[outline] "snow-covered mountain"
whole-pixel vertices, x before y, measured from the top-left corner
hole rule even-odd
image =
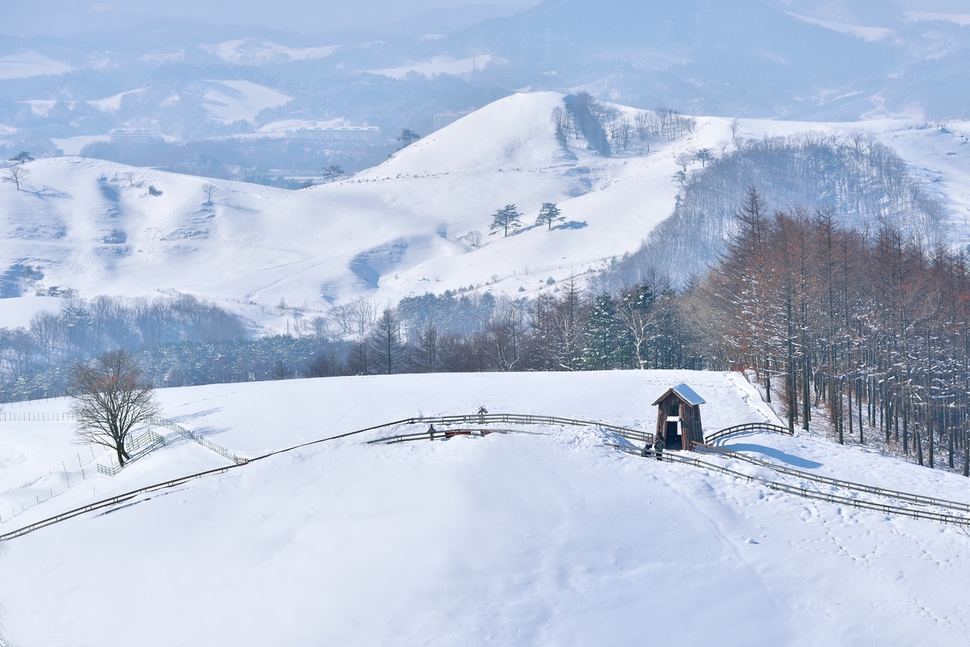
[[[714,471],[640,458],[603,445],[617,439],[600,429],[527,426],[522,433],[376,446],[362,441],[400,432],[390,428],[304,448],[143,495],[6,542],[0,555],[3,636],[12,644],[75,645],[445,644],[450,645],[760,645],[962,644],[970,628],[965,606],[969,540],[959,527],[795,496]],[[705,429],[775,418],[740,374],[633,371],[606,372],[380,376],[232,384],[161,391],[163,414],[243,457],[410,416],[471,413],[484,403],[490,411],[574,417],[653,430],[657,411],[648,404],[672,385],[687,380],[706,401],[702,411]],[[224,456],[160,427],[170,442],[111,477],[98,473],[87,450],[73,444],[73,422],[0,422],[0,453],[8,462],[0,474],[0,534],[82,505],[153,483],[231,464]],[[966,478],[804,435],[790,437],[757,432],[726,440],[727,447],[782,467],[950,500],[968,501]],[[15,405],[3,414],[41,418],[66,411],[66,400]],[[779,480],[775,471],[728,459],[723,464],[742,473]]]
[[[258,319],[272,312],[280,300],[314,313],[362,295],[384,305],[411,294],[468,288],[518,295],[551,288],[547,283],[600,266],[612,257],[634,250],[655,225],[671,214],[677,192],[675,158],[680,152],[729,146],[730,122],[719,118],[700,118],[693,134],[672,143],[605,157],[591,153],[575,139],[566,148],[558,142],[551,114],[564,100],[560,93],[540,92],[504,98],[405,148],[384,163],[351,177],[300,191],[190,177],[81,158],[44,158],[27,164],[30,174],[21,192],[11,183],[0,184],[0,233],[6,242],[0,250],[0,287],[6,297],[58,294],[68,287],[82,294],[144,295],[180,291],[214,299]],[[942,129],[899,121],[827,124],[751,120],[742,123],[742,136],[755,137],[822,130],[838,134],[865,128],[899,150],[926,184],[949,202],[955,245],[970,241],[965,215],[970,202],[970,159],[965,151],[967,127],[958,124]],[[514,236],[490,235],[491,214],[508,204],[517,204],[527,229]],[[532,226],[542,202],[558,202],[566,222],[553,229]],[[203,186],[215,185],[210,205]]]
[[[851,120],[866,116],[924,115],[935,120],[966,118],[970,10],[959,2],[900,0],[763,0],[658,2],[552,0],[463,9],[479,16],[470,22],[436,21],[431,14],[392,26],[380,23],[396,12],[374,10],[369,30],[333,30],[340,21],[321,4],[300,11],[298,29],[283,29],[294,22],[285,9],[248,6],[227,20],[213,20],[223,10],[218,3],[165,5],[148,2],[89,5],[52,0],[10,6],[0,39],[0,150],[24,146],[36,153],[74,152],[109,137],[110,130],[157,127],[167,140],[142,148],[118,144],[90,148],[89,154],[109,159],[233,179],[245,179],[244,170],[298,175],[320,168],[316,155],[295,154],[308,143],[292,133],[289,155],[283,155],[269,142],[251,142],[270,123],[296,119],[320,122],[337,119],[380,128],[384,136],[368,146],[336,145],[326,154],[357,171],[386,157],[388,140],[405,127],[429,133],[435,113],[481,106],[521,88],[592,92],[599,98],[647,109],[665,106],[691,113],[816,120]],[[246,105],[244,112],[216,110],[213,102]]]

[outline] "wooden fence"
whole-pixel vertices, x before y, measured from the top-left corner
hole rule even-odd
[[[16,538],[83,514],[122,503],[142,494],[173,487],[210,475],[221,474],[276,455],[388,427],[421,424],[480,424],[492,423],[583,426],[608,430],[626,439],[644,443],[645,447],[653,445],[653,433],[591,421],[524,414],[477,414],[471,415],[409,418],[330,436],[273,451],[251,459],[237,459],[233,465],[197,473],[145,487],[89,504],[28,525],[0,536],[0,542]],[[918,519],[924,519],[970,527],[970,518],[950,514],[879,503],[811,490],[806,488],[746,474],[696,457],[665,452],[647,453],[634,445],[607,444],[612,447],[637,456],[651,455],[661,460],[705,469],[763,485],[768,488],[806,498]],[[820,483],[836,480],[821,476],[795,470],[803,478]],[[908,494],[874,487],[889,496]],[[918,495],[907,495],[933,501],[932,505],[939,505],[940,500]],[[720,431],[738,433],[738,429],[749,425],[740,425]],[[750,429],[761,429],[766,425],[751,423]],[[428,437],[428,432],[402,435]],[[945,502],[957,506],[968,505],[954,502]],[[770,468],[782,467],[769,464]],[[788,430],[780,427],[787,434]]]
[[[659,460],[706,469],[760,484],[771,489],[806,498],[834,503],[917,519],[926,519],[955,525],[970,526],[970,518],[923,509],[911,508],[875,502],[816,491],[806,488],[747,474],[691,456],[675,454],[668,452],[649,453],[648,455]],[[644,456],[643,451],[632,447],[613,444],[611,446],[631,454]],[[804,477],[811,481],[822,483],[825,477],[809,474]]]
[[[746,424],[737,425],[722,429],[705,436],[705,443],[710,444],[731,435],[751,431],[765,431],[777,433],[791,436],[795,434],[787,428],[770,423],[744,423]]]
[[[226,448],[168,419],[153,417],[149,422],[154,425],[163,427],[174,431],[185,438],[194,442],[226,458],[236,464],[246,463],[248,459],[243,458]]]
[[[714,453],[730,459],[743,461],[760,467],[764,467],[779,473],[808,480],[817,483],[899,500],[919,505],[928,505],[957,510],[963,512],[970,512],[970,504],[883,488],[836,479],[813,473],[795,469],[753,457],[721,447],[715,447],[704,444],[694,444],[698,450]]]
[[[126,442],[126,450],[130,457],[126,463],[125,466],[146,455],[152,451],[160,447],[165,445],[165,438],[151,430],[147,430],[146,432],[136,437],[132,438],[130,443]],[[97,469],[99,473],[109,476],[115,476],[123,470],[124,466],[116,465],[104,465],[98,462]]]
[[[77,418],[72,412],[38,412],[34,411],[18,412],[6,412],[0,411],[0,422],[76,422]]]

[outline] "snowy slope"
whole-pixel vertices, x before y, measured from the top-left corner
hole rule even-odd
[[[149,645],[490,644],[503,645],[760,645],[961,644],[970,628],[964,609],[970,540],[954,528],[801,499],[701,470],[629,456],[603,446],[603,433],[545,427],[545,435],[508,435],[386,446],[361,444],[355,439],[299,450],[137,500],[111,513],[81,517],[6,543],[0,559],[0,598],[6,635],[14,644],[75,645]],[[332,379],[175,389],[162,392],[165,412],[195,425],[234,450],[272,446],[412,414],[470,411],[483,402],[492,410],[583,416],[651,427],[651,400],[673,382],[687,379],[705,399],[705,427],[771,416],[741,377],[713,373],[611,372],[566,374],[426,376]],[[803,437],[790,439],[758,434],[733,440],[735,447],[778,462],[800,461],[822,472],[967,500],[966,479]],[[160,450],[114,478],[96,477],[98,491],[131,486],[151,468],[168,475],[177,446]],[[70,493],[36,507],[63,508]],[[36,411],[63,406],[55,401],[31,405]],[[0,422],[0,438],[6,447],[11,430]],[[110,600],[113,615],[108,623],[103,612]]]
[[[504,278],[523,273],[526,265],[542,270],[541,279],[560,278],[635,247],[641,237],[668,212],[675,192],[669,176],[672,164],[657,158],[630,162],[658,166],[650,190],[660,187],[661,208],[647,214],[623,197],[619,212],[608,201],[609,213],[570,199],[590,192],[609,196],[611,184],[631,175],[620,160],[577,159],[557,144],[549,114],[562,98],[555,93],[510,96],[403,150],[384,164],[351,179],[298,192],[219,181],[212,205],[206,205],[200,179],[76,158],[45,159],[32,163],[27,192],[0,186],[0,234],[15,243],[0,250],[2,267],[29,266],[45,275],[24,288],[26,295],[55,286],[76,288],[83,294],[138,294],[176,290],[273,309],[281,297],[293,304],[321,310],[328,300],[346,300],[363,293],[393,301],[409,293],[485,284],[494,275]],[[475,251],[465,236],[476,230],[487,234],[491,213],[508,203],[518,204],[529,225],[543,201],[560,202],[566,217],[587,223],[585,229],[535,230],[506,240],[485,236],[486,245]],[[159,197],[148,195],[150,185],[163,192]],[[518,283],[499,287],[513,293]]]
[[[730,148],[729,119],[701,118],[693,135],[638,155],[632,152],[607,159],[593,155],[574,142],[567,151],[556,140],[550,113],[563,101],[560,93],[540,92],[504,98],[409,146],[382,164],[350,178],[298,192],[217,180],[212,204],[206,204],[202,188],[207,180],[87,159],[59,158],[32,161],[26,190],[18,192],[11,183],[0,184],[0,235],[7,242],[0,251],[1,296],[31,295],[55,287],[77,289],[83,296],[189,292],[221,302],[270,326],[285,326],[274,310],[280,299],[314,313],[364,294],[382,305],[412,294],[469,287],[526,296],[546,287],[547,278],[562,280],[631,250],[672,211],[677,192],[674,157],[682,151]],[[965,224],[970,167],[963,156],[943,153],[962,144],[956,129],[944,137],[932,128],[914,128],[913,122],[880,120],[846,125],[750,120],[741,123],[744,138],[822,130],[844,134],[865,128],[895,146],[930,183],[939,167],[946,170],[945,182],[935,183],[953,210],[957,245],[970,242],[970,229]],[[489,234],[490,214],[507,204],[516,204],[530,227],[542,202],[558,202],[568,226],[548,231],[538,226],[506,238]],[[258,106],[244,96],[226,119],[243,118]],[[474,248],[469,235],[479,231],[485,244]],[[150,185],[162,193],[150,196]]]

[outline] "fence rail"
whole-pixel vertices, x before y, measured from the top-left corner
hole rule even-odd
[[[728,436],[731,435],[748,431],[768,431],[791,436],[795,434],[787,428],[770,423],[744,423],[746,424],[737,425],[719,430],[705,437],[705,442],[709,444]]]
[[[694,457],[662,453],[650,454],[659,460],[707,469],[741,479],[756,482],[768,488],[806,498],[841,504],[857,508],[870,510],[917,519],[924,519],[957,525],[970,526],[970,518],[927,510],[908,508],[819,492],[805,488],[747,474]],[[644,455],[641,451],[631,447],[612,444],[610,446],[638,456]]]
[[[155,449],[165,445],[165,438],[151,430],[148,430],[139,436],[133,438],[131,442],[126,444],[125,448],[129,455],[129,459],[124,466],[118,465],[104,465],[100,463],[97,464],[97,469],[99,473],[109,476],[115,476],[123,470],[125,466],[138,459],[146,455]]]
[[[375,439],[367,442],[366,444],[394,444],[412,441],[443,439],[448,439],[459,436],[476,436],[481,437],[495,433],[502,434],[517,434],[540,435],[533,432],[529,432],[521,430],[507,429],[444,429],[391,436]]]
[[[97,501],[87,505],[76,508],[7,533],[0,536],[0,542],[16,538],[83,514],[97,510],[110,507],[130,500],[139,495],[177,486],[198,478],[210,475],[223,473],[240,465],[233,465],[202,472],[155,484]]]
[[[0,411],[0,422],[76,422],[77,418],[72,412],[39,412],[35,411],[17,412],[6,412]]]
[[[492,424],[496,423],[533,425],[538,424],[594,427],[610,431],[629,440],[650,444],[654,443],[654,434],[649,432],[600,422],[560,417],[523,414],[511,414],[497,413],[495,414],[482,414],[410,418],[392,424],[408,425],[419,424]]]
[[[32,532],[93,511],[110,507],[147,493],[184,484],[192,480],[229,471],[280,454],[389,427],[418,424],[485,424],[499,422],[514,424],[544,424],[594,427],[609,430],[624,438],[644,443],[648,446],[653,444],[653,434],[619,426],[567,418],[514,414],[483,414],[471,415],[407,418],[302,443],[267,453],[251,459],[237,459],[233,465],[197,473],[148,486],[86,505],[28,525],[0,536],[0,542],[23,536]],[[668,452],[658,452],[655,457],[663,460],[702,468],[761,484],[768,488],[807,498],[918,519],[926,519],[970,527],[970,518],[873,502],[820,492],[750,475],[694,457],[676,455]],[[608,444],[613,447],[638,456],[644,456],[644,450],[630,445]],[[729,428],[734,433],[743,428],[764,430],[767,425],[751,423]],[[427,433],[410,435],[427,437]],[[169,420],[170,425],[184,429]]]
[[[791,468],[753,457],[725,448],[695,443],[695,447],[705,451],[773,470],[779,473],[811,481],[817,483],[865,493],[877,496],[889,497],[921,505],[929,505],[956,510],[963,512],[970,512],[970,504],[916,494],[846,481]]]
[[[207,438],[192,431],[173,421],[162,418],[154,417],[149,420],[150,424],[163,427],[174,431],[185,438],[194,442],[220,455],[237,464],[244,463],[248,460],[239,456],[230,450],[218,444],[211,441]]]

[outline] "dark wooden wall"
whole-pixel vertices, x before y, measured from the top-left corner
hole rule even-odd
[[[700,405],[691,406],[674,393],[670,393],[658,406],[658,416],[656,432],[656,438],[666,438],[666,420],[669,414],[671,405],[676,403],[680,405],[679,415],[681,419],[681,431],[684,450],[690,449],[690,442],[704,442],[703,431],[700,413]]]

